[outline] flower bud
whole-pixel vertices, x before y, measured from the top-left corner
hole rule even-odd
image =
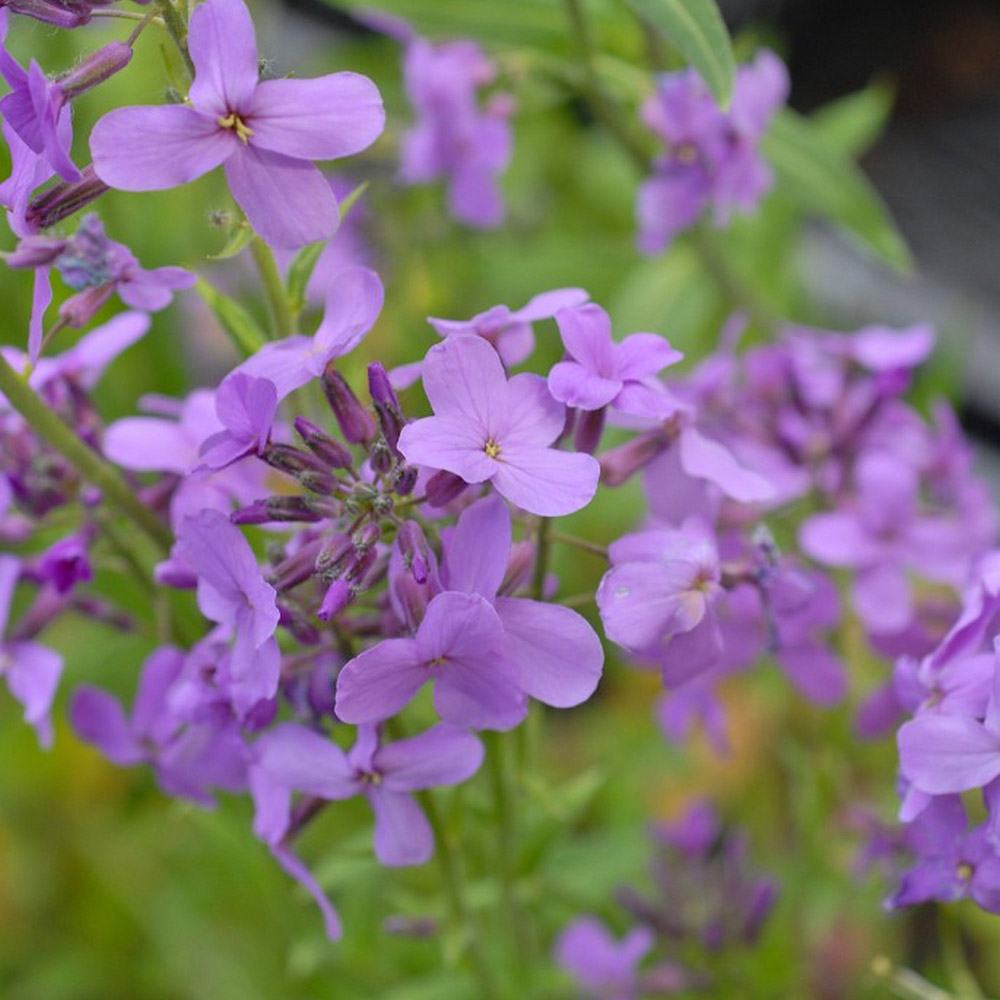
[[[326,465],[309,453],[300,450],[291,445],[276,443],[268,443],[260,457],[273,468],[293,476],[297,476],[301,473],[310,471],[324,473],[328,470]]]
[[[69,241],[65,239],[57,239],[41,236],[29,236],[20,241],[14,251],[7,254],[5,260],[8,267],[19,269],[32,269],[51,265],[67,247]]]
[[[27,224],[35,229],[47,229],[80,210],[108,191],[109,187],[96,176],[92,163],[83,168],[81,180],[73,182],[60,182],[29,203],[25,217]]]
[[[405,423],[398,399],[383,365],[377,361],[368,366],[369,390],[374,403],[378,420],[387,445],[393,456],[400,457],[397,447],[399,435]]]
[[[353,457],[350,451],[342,444],[303,417],[295,417],[294,424],[295,430],[312,453],[329,467],[334,469],[349,468],[353,465]]]
[[[122,41],[112,41],[87,57],[76,67],[56,81],[64,99],[69,100],[105,81],[128,65],[132,57],[132,48]]]
[[[80,328],[88,324],[91,320],[112,295],[115,289],[115,284],[110,282],[103,285],[88,288],[75,294],[64,301],[59,309],[59,315],[70,327]]]
[[[0,6],[5,6],[15,13],[62,28],[74,28],[90,22],[93,4],[89,3],[84,0],[5,0]]]
[[[452,473],[442,470],[432,475],[428,481],[426,489],[427,503],[432,507],[442,507],[456,498],[464,491],[467,485],[464,480]]]
[[[233,524],[260,524],[274,522],[299,522],[314,523],[324,519],[326,512],[320,510],[307,498],[295,496],[274,496],[253,503],[232,513],[229,518]]]
[[[316,615],[320,620],[325,622],[330,620],[334,617],[350,602],[352,595],[351,586],[342,578],[333,581],[327,590]]]
[[[376,473],[384,475],[392,469],[394,462],[394,455],[384,435],[379,435],[370,447],[369,459],[372,470]]]
[[[638,436],[623,445],[605,452],[600,456],[601,474],[601,482],[610,487],[620,486],[669,447],[672,439],[659,429]]]
[[[77,534],[58,541],[44,553],[38,565],[38,571],[43,580],[49,583],[61,594],[68,593],[77,583],[90,581],[93,577],[93,571],[88,557],[86,541]]]
[[[316,557],[315,571],[329,578],[339,574],[347,557],[353,553],[353,546],[350,538],[343,534],[337,534],[328,540]]]
[[[412,493],[416,486],[419,475],[418,469],[413,466],[403,466],[398,468],[395,483],[393,487],[393,492],[400,496],[407,496]]]
[[[603,432],[607,407],[603,407],[592,411],[585,411],[580,414],[575,430],[574,443],[577,451],[592,454],[596,451]]]
[[[343,377],[335,370],[334,362],[329,362],[325,368],[321,380],[323,391],[340,427],[345,440],[353,444],[369,441],[375,436],[376,430],[374,420],[361,404]]]

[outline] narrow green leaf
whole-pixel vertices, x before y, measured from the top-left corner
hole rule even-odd
[[[715,0],[625,0],[628,7],[647,25],[658,32],[671,45],[699,72],[718,103],[725,108],[730,100],[735,74],[735,61],[728,32]]]
[[[786,108],[776,116],[763,143],[763,150],[777,173],[781,188],[804,209],[820,214],[841,227],[857,241],[899,271],[908,271],[913,266],[910,253],[878,193],[854,161],[840,153],[834,144],[813,123]]]
[[[245,357],[249,357],[262,347],[267,339],[264,333],[250,314],[238,303],[224,294],[203,279],[199,278],[195,287],[215,316],[239,352]]]

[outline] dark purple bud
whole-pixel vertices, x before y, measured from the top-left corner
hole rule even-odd
[[[261,455],[262,459],[273,468],[296,477],[301,472],[312,471],[326,473],[328,467],[312,454],[298,449],[291,445],[276,443],[268,443]]]
[[[276,496],[257,501],[232,513],[230,519],[232,523],[253,525],[274,522],[297,522],[314,523],[324,519],[327,513],[319,509],[306,498],[293,496]]]
[[[605,452],[600,456],[601,474],[601,482],[610,487],[620,486],[670,446],[672,438],[659,429],[640,435],[623,445]]]
[[[294,610],[279,603],[278,607],[279,613],[279,624],[284,628],[299,642],[305,645],[318,645],[323,639],[313,624],[305,620],[303,616]]]
[[[279,591],[289,590],[301,584],[314,575],[316,559],[321,547],[320,542],[316,541],[303,546],[299,551],[278,562],[269,575],[268,579],[272,586]]]
[[[277,715],[278,707],[277,699],[272,698],[259,701],[248,710],[240,719],[241,728],[251,733],[261,731],[272,723]]]
[[[325,368],[321,379],[321,383],[328,402],[337,420],[346,441],[353,444],[369,441],[375,437],[376,429],[374,420],[361,404],[345,380],[335,368],[332,360]]]
[[[44,553],[38,566],[38,571],[42,579],[53,586],[59,594],[69,593],[77,582],[89,582],[94,576],[88,556],[86,542],[78,536],[71,536],[56,543]]]
[[[397,475],[393,490],[398,496],[407,496],[412,493],[416,486],[419,475],[418,470],[412,466],[404,466],[397,469]]]
[[[392,453],[398,457],[398,452],[396,447],[399,435],[405,422],[398,399],[392,387],[386,370],[380,362],[374,362],[368,366],[369,392],[374,403],[378,420],[387,444]]]
[[[308,471],[298,474],[297,479],[303,487],[313,493],[323,496],[330,496],[342,491],[344,485],[333,476],[325,472]]]
[[[120,41],[112,41],[87,57],[74,69],[56,81],[64,99],[69,100],[105,81],[128,65],[132,57],[132,50],[130,46]]]
[[[358,529],[352,536],[352,544],[356,552],[360,553],[366,551],[378,542],[381,533],[378,525],[373,522],[367,522]]]
[[[428,480],[426,489],[427,503],[432,507],[442,507],[456,498],[464,491],[467,485],[464,480],[452,473],[442,470],[437,472]]]
[[[596,410],[582,412],[579,416],[576,426],[574,438],[575,447],[577,451],[593,454],[599,445],[605,424],[606,406]]]
[[[778,893],[777,884],[769,879],[760,879],[753,888],[746,912],[746,920],[743,932],[743,939],[746,944],[751,945],[755,942],[776,901]]]
[[[380,435],[373,443],[369,452],[369,459],[371,467],[375,473],[383,475],[391,470],[395,461],[395,456],[384,436]]]
[[[91,18],[93,5],[82,0],[8,0],[0,5],[8,7],[11,11],[61,28],[74,28],[88,23]]]
[[[317,612],[317,616],[320,620],[325,622],[330,620],[338,614],[350,602],[352,595],[351,586],[343,579],[337,579],[329,586]]]
[[[5,260],[9,267],[17,269],[33,269],[50,265],[57,259],[67,246],[69,241],[65,239],[58,239],[41,236],[29,236],[19,242],[15,250],[6,255]]]
[[[338,534],[329,539],[318,554],[315,561],[315,571],[328,578],[338,575],[342,570],[346,561],[353,554],[353,545],[350,538],[343,534]]]
[[[330,468],[339,469],[351,468],[353,461],[353,456],[347,448],[306,419],[300,416],[295,418],[294,425],[297,432],[309,449]]]
[[[66,300],[59,308],[59,315],[70,327],[80,328],[88,324],[115,291],[115,285],[112,281],[102,285],[88,288],[75,294]]]
[[[429,559],[428,555],[429,547],[422,528],[415,521],[407,521],[400,528],[396,538],[396,544],[402,558],[404,566],[409,570],[415,582],[419,584],[425,584],[429,577]]]
[[[357,584],[361,583],[375,564],[378,554],[376,548],[368,548],[358,552],[347,568],[344,578]]]
[[[47,229],[80,210],[108,191],[109,187],[97,178],[91,163],[83,169],[81,180],[74,182],[59,182],[30,203],[26,212],[26,221],[32,228]]]

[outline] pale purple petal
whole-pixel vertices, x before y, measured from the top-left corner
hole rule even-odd
[[[160,107],[127,107],[112,111],[99,120],[92,131],[90,141],[95,171],[99,179],[113,188],[129,191],[146,191],[167,189],[190,182],[220,165],[236,152],[240,142],[232,131],[220,128],[214,119],[184,105],[169,105]]]
[[[282,723],[263,735],[255,744],[256,762],[254,767],[266,773],[269,778],[289,788],[326,799],[336,800],[350,798],[359,791],[359,782],[355,777],[344,752],[326,736],[293,723]]]
[[[168,708],[168,692],[183,670],[184,664],[184,653],[173,647],[162,647],[151,654],[143,665],[132,709],[132,729],[138,738],[151,740],[156,743],[164,742],[177,725]]]
[[[510,513],[501,498],[493,496],[480,499],[463,511],[448,541],[446,548],[445,569],[448,589],[468,593],[476,593],[491,601],[496,596],[507,570],[512,538]]]
[[[339,941],[342,935],[342,928],[338,915],[324,892],[309,870],[289,849],[282,847],[274,847],[271,852],[287,873],[298,882],[310,893],[322,912],[327,936],[330,941]]]
[[[615,346],[614,353],[619,377],[623,379],[639,380],[655,375],[664,368],[677,363],[683,359],[683,353],[673,348],[665,338],[657,334],[647,333],[637,333],[629,336]]]
[[[382,282],[375,272],[363,267],[351,267],[339,273],[330,286],[326,298],[325,314],[314,338],[316,356],[323,363],[312,369],[314,375],[322,374],[322,367],[330,358],[342,356],[355,348],[373,326],[383,306],[384,292]]]
[[[452,472],[468,483],[479,483],[491,478],[498,471],[499,463],[484,451],[489,437],[479,424],[454,415],[425,417],[404,427],[398,441],[398,449],[409,463]]]
[[[34,726],[38,731],[40,742],[46,747],[51,741],[51,725],[48,718],[55,696],[63,666],[63,656],[34,641],[20,641],[8,645],[7,650],[10,661],[6,671],[6,681],[12,696],[23,705],[25,721]]]
[[[415,801],[409,795],[380,788],[367,789],[367,797],[375,815],[374,847],[376,856],[382,864],[392,867],[421,864],[432,858],[434,847],[433,834],[425,816]]]
[[[374,763],[383,778],[381,787],[394,792],[410,792],[434,787],[458,784],[470,778],[480,767],[484,754],[482,744],[475,736],[455,727],[442,724],[414,737],[394,742],[383,747],[375,754]]]
[[[617,377],[618,373],[610,320],[606,312],[594,303],[570,309],[562,310],[555,316],[560,334],[567,351],[579,363],[591,372],[608,377]]]
[[[553,366],[548,377],[548,388],[555,399],[570,406],[586,410],[597,410],[607,405],[619,394],[623,385],[622,381],[616,378],[607,378],[592,372],[582,365],[574,361],[563,361]]]
[[[910,623],[914,615],[911,587],[903,570],[891,564],[885,564],[858,572],[852,583],[852,600],[859,617],[870,631],[877,634],[889,634],[901,631]]]
[[[102,449],[106,457],[122,467],[138,471],[159,471],[186,474],[198,463],[198,454],[190,439],[176,422],[150,417],[127,417],[107,427],[102,442]]]
[[[231,372],[270,381],[275,388],[277,401],[281,400],[314,378],[316,374],[311,369],[318,366],[321,372],[326,362],[320,355],[312,338],[295,334],[285,339],[266,343]]]
[[[498,657],[465,661],[461,664],[448,664],[438,675],[434,691],[434,704],[442,720],[461,726],[477,729],[507,730],[519,724],[527,713],[527,706],[517,682],[515,665],[511,662]]]
[[[852,567],[868,565],[878,556],[879,549],[854,515],[839,510],[813,515],[805,520],[799,530],[799,542],[804,552],[812,558],[826,565]]]
[[[218,117],[248,110],[258,84],[258,57],[253,23],[247,6],[240,0],[206,0],[195,9],[190,18],[188,44],[196,72],[189,94],[192,104],[206,113]]]
[[[431,348],[425,359],[423,369],[423,384],[426,395],[435,413],[440,416],[453,416],[476,425],[477,429],[491,431],[502,417],[506,417],[508,407],[506,378],[501,360],[494,349],[480,337],[459,336],[449,338]]]
[[[295,159],[251,146],[242,146],[226,161],[225,170],[231,191],[256,233],[267,243],[278,248],[295,248],[332,237],[339,226],[339,209],[330,185],[317,168],[307,161]]]
[[[581,305],[589,299],[589,295],[583,288],[561,288],[542,293],[533,297],[526,305],[511,314],[512,318],[529,323],[554,317],[559,310],[566,309]]]
[[[819,643],[780,649],[777,654],[777,659],[791,681],[804,697],[819,705],[831,705],[842,701],[847,693],[847,677],[842,661],[829,649]]]
[[[497,491],[518,507],[541,516],[563,516],[581,509],[591,502],[596,492],[601,468],[592,455],[564,452],[553,449],[516,446],[503,451],[492,481]]]
[[[146,753],[134,735],[120,703],[108,693],[96,688],[86,686],[78,689],[71,702],[70,713],[71,723],[79,738],[99,749],[104,756],[114,763],[123,766],[135,765],[145,759]]]
[[[565,407],[553,397],[544,378],[532,373],[522,373],[513,376],[508,383],[505,415],[496,426],[504,446],[517,445],[546,446],[551,444],[564,429],[566,414]]]
[[[33,286],[31,316],[29,321],[28,350],[29,360],[33,363],[38,361],[44,336],[44,315],[53,298],[52,288],[49,268],[38,268],[35,273]]]
[[[1000,774],[1000,738],[972,719],[942,713],[928,712],[901,726],[898,735],[901,772],[919,790],[934,795],[964,791],[985,786]]]
[[[502,598],[497,601],[496,608],[505,629],[512,658],[517,663],[520,686],[525,693],[547,705],[562,708],[575,706],[587,700],[594,693],[601,676],[604,658],[600,639],[586,620],[570,608],[526,599]]]
[[[761,502],[771,499],[775,492],[766,479],[740,465],[729,450],[716,441],[708,439],[691,426],[682,431],[679,441],[681,464],[689,475],[706,479],[715,484],[733,499],[743,503]]]
[[[313,79],[280,79],[261,82],[253,95],[249,111],[249,123],[253,130],[252,143],[266,149],[304,160],[327,160],[358,153],[372,144],[384,129],[385,116],[378,88],[365,76],[350,72],[340,72]]]
[[[415,641],[404,639],[386,639],[360,654],[345,665],[338,676],[335,707],[335,712],[341,720],[355,724],[377,721],[390,717],[400,710],[429,678],[429,674],[419,658]]]

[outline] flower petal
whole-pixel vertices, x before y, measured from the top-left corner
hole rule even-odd
[[[897,739],[902,773],[919,790],[934,795],[964,791],[985,786],[1000,774],[1000,739],[975,720],[965,717],[928,711],[900,727]]]
[[[365,76],[351,72],[340,72],[313,79],[280,79],[261,82],[254,93],[249,112],[253,144],[291,157],[309,160],[327,160],[358,153],[372,144],[384,130],[385,116],[381,96],[375,84]]]
[[[471,777],[480,767],[484,754],[482,743],[474,736],[457,727],[441,724],[415,737],[397,741],[381,748],[375,756],[374,763],[383,777],[383,787],[390,791],[407,792],[461,783]]]
[[[374,845],[376,856],[382,864],[392,867],[421,864],[430,859],[434,849],[433,833],[423,812],[417,804],[408,794],[390,791],[381,787],[368,790],[367,797],[375,815]]]
[[[492,480],[497,491],[518,507],[541,516],[561,516],[575,512],[590,503],[596,492],[600,471],[599,463],[591,455],[565,452],[547,448],[518,447],[505,449]]]
[[[428,674],[418,658],[416,643],[411,639],[386,639],[344,664],[337,680],[335,712],[341,720],[355,724],[377,721],[390,717],[406,705],[428,678]]]
[[[120,703],[108,693],[99,689],[87,686],[79,688],[74,695],[70,709],[70,718],[73,728],[79,738],[99,749],[107,759],[120,766],[127,766],[139,763],[145,758],[145,753],[133,734]]]
[[[259,78],[258,57],[253,23],[247,6],[240,0],[206,0],[190,15],[188,45],[196,73],[188,95],[193,105],[208,114],[221,117],[237,111],[244,112],[249,109]]]
[[[449,590],[478,594],[490,601],[496,596],[507,570],[512,538],[510,513],[500,497],[493,496],[478,500],[463,511],[446,545],[445,572]]]
[[[95,171],[99,179],[113,188],[129,191],[163,190],[190,182],[225,162],[237,149],[239,142],[230,130],[221,129],[213,119],[181,104],[158,107],[126,107],[109,112],[97,122],[91,134],[90,142]]]

